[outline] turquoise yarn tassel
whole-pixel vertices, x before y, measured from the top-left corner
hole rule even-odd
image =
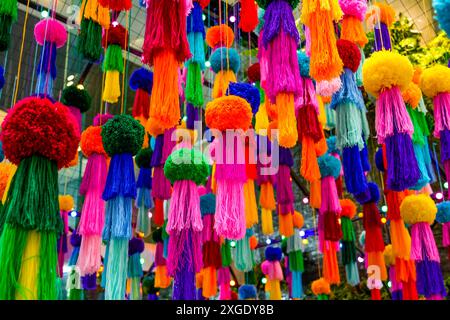
[[[302,272],[297,271],[293,271],[291,272],[292,280],[292,288],[291,290],[292,298],[299,299],[304,297],[304,294],[302,282]]]
[[[356,83],[358,87],[359,87],[363,86],[362,73],[362,67],[364,63],[365,59],[365,55],[363,49],[361,48],[359,48],[361,55],[361,59],[360,64],[357,71],[355,75],[356,79]]]
[[[339,105],[336,109],[336,127],[338,128],[336,131],[337,143],[337,147],[341,150],[346,147],[352,147],[357,145],[361,151],[364,147],[364,142],[362,136],[363,131],[363,127],[361,119],[361,112],[354,103],[348,102]]]
[[[419,169],[420,173],[420,177],[416,184],[410,189],[415,190],[419,190],[426,186],[431,180],[428,174],[428,172],[427,168],[425,164],[424,154],[424,150],[423,145],[421,145],[414,143],[413,145],[414,151]]]
[[[188,61],[191,63],[197,63],[202,71],[205,70],[205,42],[203,36],[203,34],[199,32],[192,32],[187,34],[187,38],[189,43],[190,49],[192,56],[190,60]]]
[[[108,260],[109,250],[109,241],[106,246],[105,254],[103,264],[103,270],[101,280],[101,284],[100,284],[102,288],[105,288],[106,286],[106,276]]]
[[[437,179],[434,168],[432,164],[429,146],[428,139],[425,138],[424,141],[425,142],[423,146],[422,147],[423,150],[422,151],[424,163],[427,169],[427,172],[430,179],[430,183],[433,183],[437,181]]]
[[[330,104],[325,104],[326,122],[326,126],[330,129],[331,129],[335,128],[336,124],[336,114],[335,110],[331,109]]]
[[[128,260],[128,238],[118,239],[114,238],[110,240],[109,247],[108,267],[106,271],[105,300],[124,300],[125,298],[127,274]]]
[[[360,283],[360,279],[356,261],[351,263],[346,265],[345,264],[345,269],[346,273],[347,283],[351,285],[351,286],[355,286]]]
[[[250,237],[247,232],[246,236],[242,239],[236,241],[236,248],[235,265],[236,269],[241,270],[239,271],[247,272],[253,269],[254,264],[253,253],[251,249],[250,248],[249,239]]]
[[[151,190],[146,188],[137,188],[137,198],[135,204],[138,208],[138,218],[136,230],[143,233],[145,237],[149,236],[151,232],[151,222],[148,213],[149,209],[154,206],[153,201],[151,195]]]
[[[135,253],[129,257],[128,266],[128,277],[131,281],[131,285],[130,300],[139,300],[141,299],[140,290],[140,280],[143,275],[142,264],[141,266],[140,257],[140,253]]]

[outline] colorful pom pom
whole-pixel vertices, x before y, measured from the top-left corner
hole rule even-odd
[[[142,148],[137,154],[135,158],[135,162],[138,167],[141,168],[150,168],[151,166],[151,160],[153,153],[152,149],[150,148]]]
[[[6,158],[10,160],[14,164],[18,165],[22,159],[35,155],[40,155],[57,162],[58,168],[62,168],[71,162],[74,158],[77,151],[80,136],[78,132],[78,126],[74,118],[67,107],[59,103],[52,104],[50,100],[34,97],[29,97],[20,101],[9,111],[2,124],[2,130],[1,137],[3,144],[3,148]]]
[[[340,201],[341,209],[342,207],[341,216],[348,217],[349,219],[353,219],[354,215],[355,216],[357,209],[356,205],[352,200],[348,199],[342,199],[338,201]]]
[[[81,114],[89,110],[91,106],[91,97],[87,91],[87,90],[72,85],[65,88],[62,92],[61,101],[64,105],[74,107],[80,110]]]
[[[246,130],[251,126],[252,112],[250,104],[242,98],[235,96],[223,96],[225,97],[218,98],[208,103],[206,107],[205,116],[205,120],[208,127],[222,131],[229,129],[239,129]]]
[[[93,124],[95,126],[100,126],[105,124],[105,123],[115,117],[111,114],[107,113],[104,114],[98,114],[94,117]]]
[[[225,47],[229,48],[232,46],[234,39],[234,33],[232,29],[227,25],[221,24],[222,25],[210,27],[206,34],[206,41],[209,46],[214,49],[221,47]]]
[[[339,0],[339,4],[344,14],[348,16],[353,16],[357,18],[361,21],[364,21],[367,9],[367,1],[365,0]]]
[[[293,224],[295,228],[300,229],[303,227],[304,223],[304,218],[302,214],[300,212],[296,211],[295,211],[293,215]]]
[[[210,57],[210,61],[212,70],[217,73],[223,70],[231,70],[235,73],[239,72],[240,66],[240,57],[237,51],[233,48],[219,48],[212,53]]]
[[[318,163],[320,171],[322,178],[325,177],[331,176],[335,178],[336,180],[339,176],[341,171],[341,165],[340,161],[333,156],[329,154],[326,154],[318,158]]]
[[[69,211],[73,209],[74,207],[74,200],[72,196],[70,195],[59,195],[59,206],[61,211]]]
[[[423,71],[421,77],[420,86],[424,94],[429,97],[433,98],[440,93],[450,92],[450,68],[442,65],[436,65]]]
[[[445,201],[438,204],[437,205],[437,209],[438,209],[436,217],[436,221],[442,224],[449,222],[450,222],[450,201]]]
[[[340,150],[337,147],[337,141],[336,136],[330,136],[330,137],[326,139],[328,150],[329,153],[338,154],[340,154]]]
[[[188,180],[193,181],[198,185],[204,184],[210,173],[210,168],[205,157],[201,152],[194,149],[181,148],[172,152],[165,162],[164,169],[164,173],[166,177],[172,184],[176,181]]]
[[[416,108],[419,104],[422,97],[422,93],[418,85],[413,82],[411,82],[407,88],[402,94],[405,103],[409,104],[412,108]]]
[[[302,77],[306,78],[310,78],[310,58],[302,51],[298,51],[297,53],[297,57],[299,65],[300,73]]]
[[[321,278],[312,282],[311,287],[312,292],[316,295],[321,295],[323,294],[328,295],[331,293],[330,284],[323,278]]]
[[[102,126],[101,136],[102,136],[104,148],[109,156],[113,156],[115,154],[130,153],[134,156],[138,153],[142,146],[144,138],[144,127],[130,115],[117,115]]]
[[[122,25],[118,24],[111,24],[109,29],[108,32],[105,32],[102,38],[102,46],[105,48],[111,45],[117,45],[121,47],[123,49],[125,49],[126,44],[127,40],[127,31]]]
[[[247,73],[248,78],[249,82],[257,82],[261,80],[260,64],[258,63],[254,63],[248,68]]]
[[[255,285],[245,284],[241,286],[240,286],[238,290],[239,299],[241,300],[256,299],[257,297],[257,291]]]
[[[350,69],[354,74],[358,69],[360,64],[361,58],[361,53],[357,45],[347,40],[339,39],[336,44],[337,44],[337,49],[340,57],[345,67]]]
[[[250,105],[252,109],[252,114],[256,114],[260,105],[260,93],[258,89],[254,86],[250,84],[246,83],[237,83],[231,82],[228,88],[227,95],[231,95],[240,97],[246,100]]]
[[[249,239],[249,243],[250,247],[251,250],[255,250],[257,248],[258,244],[258,240],[256,236],[252,235]]]
[[[130,78],[129,83],[131,89],[134,90],[142,89],[144,90],[149,94],[151,94],[153,85],[153,72],[150,71],[145,68],[140,68],[133,72],[133,73]]]
[[[215,214],[216,202],[216,197],[213,193],[209,193],[200,197],[200,208],[202,216],[210,214]]]
[[[282,257],[282,252],[281,248],[277,247],[270,247],[270,246],[265,249],[265,256],[266,260],[271,261],[280,261]]]
[[[370,58],[366,59],[362,69],[363,75],[363,82],[365,90],[374,96],[378,96],[383,88],[391,88],[395,86],[399,87],[401,91],[404,91],[412,80],[413,74],[413,69],[412,65],[408,59],[396,52],[388,51],[382,50],[384,51],[378,51],[373,53]]]
[[[409,224],[413,224],[422,222],[426,222],[432,224],[436,218],[436,214],[438,210],[435,203],[429,195],[421,194],[417,195],[410,195],[404,198],[400,206],[400,213],[405,223]]]
[[[106,155],[103,145],[101,133],[102,129],[100,126],[90,126],[83,131],[81,135],[80,147],[85,157],[89,157],[93,154],[99,154]]]
[[[44,20],[39,21],[35,26],[34,31],[34,35],[37,43],[42,46],[46,43],[54,43],[58,49],[66,44],[68,35],[64,24],[52,18],[49,18]]]
[[[395,258],[396,260],[391,244],[387,245],[386,245],[383,253],[386,266],[388,267],[394,265],[395,265]]]

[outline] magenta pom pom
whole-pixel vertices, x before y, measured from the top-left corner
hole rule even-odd
[[[367,9],[367,1],[365,0],[339,0],[339,4],[344,14],[348,16],[353,16],[357,18],[362,21],[366,18],[365,17]]]
[[[58,49],[66,44],[68,35],[65,26],[60,22],[54,19],[46,19],[42,20],[35,25],[34,31],[34,35],[37,43],[42,46],[46,43],[55,43]]]

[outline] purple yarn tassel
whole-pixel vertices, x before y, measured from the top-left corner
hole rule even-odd
[[[187,103],[186,108],[186,114],[187,118],[186,125],[187,129],[194,129],[194,123],[199,120],[199,111],[200,109],[193,106],[191,103]]]
[[[82,286],[84,290],[96,290],[97,286],[97,278],[95,273],[81,277],[82,282]]]
[[[263,43],[266,48],[272,40],[278,36],[283,31],[296,41],[297,44],[300,40],[300,36],[295,23],[295,19],[292,12],[292,7],[284,0],[273,0],[268,6],[264,14],[264,30]]]
[[[450,159],[450,130],[445,129],[445,130],[440,131],[440,135],[441,153],[441,162],[444,163],[445,161]]]
[[[430,261],[426,259],[422,261],[416,261],[416,271],[417,277],[416,281],[417,291],[420,295],[423,295],[428,298],[435,295],[446,296],[446,290],[444,284],[441,270],[440,263],[435,261]]]
[[[376,51],[387,50],[391,50],[392,46],[391,45],[391,41],[389,32],[388,28],[385,23],[380,23],[379,27],[376,25],[374,29],[375,39],[375,49]]]
[[[195,273],[187,268],[183,268],[175,274],[174,281],[172,297],[173,300],[196,300],[195,274]]]
[[[361,160],[360,153],[358,145],[347,148],[343,148],[342,162],[344,171],[345,184],[349,193],[355,194],[359,194],[364,192],[368,188],[367,183],[366,177],[364,173]]]

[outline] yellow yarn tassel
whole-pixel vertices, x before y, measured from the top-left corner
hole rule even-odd
[[[387,272],[385,263],[384,259],[384,255],[383,252],[368,252],[366,254],[368,258],[368,265],[374,265],[379,267],[380,271],[380,275],[381,279],[379,279],[383,281],[387,280]]]
[[[247,229],[252,227],[253,226],[258,223],[258,217],[256,201],[256,197],[254,187],[254,181],[250,179],[247,179],[247,181],[244,185],[244,197],[245,209],[246,227]]]
[[[28,236],[27,243],[23,253],[22,260],[21,269],[19,275],[18,283],[18,287],[16,291],[16,300],[37,300],[38,296],[37,295],[38,276],[40,260],[39,261],[40,249],[40,241],[41,237],[39,233],[35,230],[30,230]]]
[[[276,101],[278,117],[279,141],[280,146],[287,148],[291,148],[295,146],[298,138],[297,125],[295,116],[294,97],[293,93],[281,93],[276,96]]]
[[[398,257],[407,260],[410,258],[411,238],[407,229],[406,228],[402,219],[395,220],[390,220],[390,234],[392,246],[393,253],[395,257]]]
[[[154,79],[151,102],[150,105],[150,117],[149,121],[153,121],[159,123],[162,128],[169,129],[174,127],[179,124],[180,116],[179,94],[178,79],[178,72],[179,64],[173,50],[161,50],[155,54],[153,61],[154,69]]]
[[[278,280],[268,280],[268,284],[270,281],[270,286],[269,284],[270,289],[269,292],[270,296],[270,300],[281,300],[281,294],[280,281]]]
[[[279,231],[282,236],[289,237],[293,235],[294,235],[294,230],[292,214],[290,213],[286,213],[288,214],[280,214],[278,215],[279,219]]]
[[[217,291],[217,278],[216,269],[213,267],[207,267],[203,269],[202,270],[202,275],[203,280],[202,285],[202,293],[203,297],[208,298],[214,297],[216,295]]]
[[[109,103],[117,103],[119,98],[121,94],[120,81],[120,75],[119,71],[113,70],[106,71],[105,84],[103,95],[103,101],[105,101]]]
[[[86,19],[90,19],[96,22],[98,21],[97,16],[97,9],[98,5],[97,0],[87,0],[85,4],[84,17]]]
[[[255,127],[256,133],[262,136],[267,136],[267,132],[266,129],[268,128],[269,122],[269,121],[265,105],[265,103],[262,103],[259,108],[258,111],[255,116]]]
[[[310,189],[310,205],[312,208],[319,209],[321,206],[321,180],[318,180],[311,182]]]
[[[86,4],[87,0],[83,0],[80,8],[79,14],[77,20],[78,25],[80,25],[83,18],[85,14],[85,12]]]
[[[319,108],[319,112],[318,119],[322,126],[323,127],[327,126],[326,125],[327,120],[326,117],[326,112],[324,104],[322,98],[319,96],[317,96],[318,104]]]
[[[156,266],[155,271],[155,288],[167,288],[170,286],[171,282],[171,278],[168,276],[166,264],[161,266]]]
[[[16,172],[17,168],[17,166],[13,165],[11,165],[11,167],[9,175],[5,189],[3,194],[2,201],[3,205],[6,201],[7,195],[13,178]]]
[[[273,224],[272,212],[270,209],[262,208],[261,209],[261,216],[262,224],[261,222],[262,231],[263,235],[270,235],[274,233]]]
[[[237,82],[235,73],[231,70],[222,70],[217,73],[215,79],[213,87],[212,95],[213,99],[219,98],[220,97],[225,96],[227,90],[230,82]]]

